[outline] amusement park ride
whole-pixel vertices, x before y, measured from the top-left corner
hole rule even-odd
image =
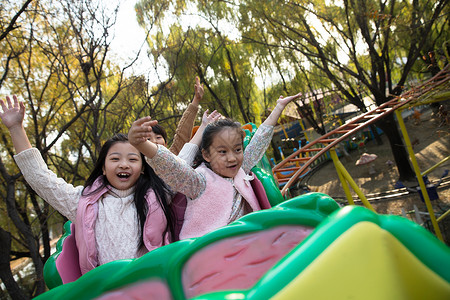
[[[435,299],[450,299],[450,248],[444,244],[423,179],[424,175],[436,167],[420,173],[401,115],[403,109],[436,101],[435,92],[445,85],[445,100],[449,98],[449,66],[436,76],[418,87],[354,119],[294,152],[272,169],[266,156],[252,171],[263,185],[272,208],[249,214],[226,226],[200,237],[178,241],[152,251],[137,259],[114,261],[100,266],[81,276],[76,261],[78,257],[74,237],[70,233],[70,224],[65,225],[66,233],[57,244],[57,251],[46,263],[44,273],[49,291],[41,295],[37,299],[256,299]],[[399,216],[377,214],[340,162],[335,150],[337,145],[357,132],[391,113],[396,113],[422,194],[430,215],[436,236],[416,223]],[[349,203],[354,205],[349,186],[353,188],[366,207],[351,205],[341,207],[329,196],[319,193],[309,193],[286,200],[287,190],[310,168],[314,161],[328,152],[333,161]],[[243,145],[248,143],[255,129],[254,125],[246,125],[244,129],[247,135]],[[276,175],[283,172],[289,175],[282,178]],[[446,218],[448,212],[439,218]]]
[[[312,163],[326,153],[329,152],[337,171],[349,204],[354,204],[353,198],[350,193],[349,185],[352,187],[366,207],[374,211],[372,207],[351,177],[340,162],[336,154],[335,147],[341,142],[347,140],[363,129],[392,113],[395,113],[398,124],[402,132],[421,192],[426,204],[435,231],[438,238],[443,240],[436,218],[433,211],[423,176],[427,174],[433,169],[447,161],[450,157],[446,158],[431,169],[421,173],[414,155],[413,148],[401,115],[402,110],[416,106],[449,99],[450,93],[449,86],[450,76],[449,71],[450,67],[448,66],[438,74],[424,83],[366,113],[359,115],[340,127],[329,132],[301,148],[293,153],[273,168],[274,175],[282,172],[289,175],[277,180],[281,183],[285,183],[281,191],[283,196],[302,174],[305,174]],[[297,163],[300,162],[300,166],[292,167],[292,163]],[[319,144],[323,147],[314,147]],[[435,97],[439,94],[438,98]]]

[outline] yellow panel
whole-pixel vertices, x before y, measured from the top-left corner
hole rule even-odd
[[[450,284],[428,268],[420,261],[392,235],[375,224],[370,222],[360,222],[345,232],[300,274],[290,283],[271,299],[283,300],[302,299],[396,299],[446,299],[450,299]]]

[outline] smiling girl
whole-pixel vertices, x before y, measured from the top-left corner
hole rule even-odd
[[[243,142],[244,134],[240,124],[229,119],[218,120],[206,126],[201,139],[196,135],[190,145],[200,144],[201,160],[199,166],[194,169],[162,147],[148,140],[148,136],[151,135],[151,127],[157,122],[148,117],[135,121],[129,131],[130,142],[146,156],[147,161],[155,171],[172,189],[187,196],[188,200],[182,229],[180,235],[180,239],[201,236],[213,230],[226,225],[251,212],[262,208],[250,183],[254,176],[249,172],[263,156],[272,138],[274,126],[287,104],[301,95],[297,94],[285,98],[281,97],[277,100],[277,104],[269,116],[258,129],[244,151]]]
[[[164,183],[144,161],[143,155],[129,143],[126,134],[117,134],[104,143],[95,166],[84,186],[73,186],[49,170],[39,151],[31,146],[23,126],[25,107],[14,95],[12,100],[8,97],[0,102],[3,111],[0,115],[1,120],[8,129],[17,154],[14,158],[28,184],[46,201],[75,225],[75,237],[78,250],[81,274],[108,262],[120,259],[136,258],[173,240],[173,223],[168,207],[168,188]]]

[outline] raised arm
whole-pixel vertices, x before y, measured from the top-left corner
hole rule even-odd
[[[134,122],[129,130],[128,135],[128,139],[131,145],[135,147],[148,158],[152,158],[156,155],[158,148],[156,144],[148,140],[152,131],[152,127],[158,123],[156,120],[152,120],[150,116],[139,119]]]
[[[208,116],[208,110],[206,110],[203,115],[201,124],[197,130],[195,134],[190,141],[190,143],[200,146],[203,134],[204,131],[207,125],[221,118],[222,116],[220,113],[215,110],[210,114]]]
[[[14,158],[24,177],[27,182],[37,194],[67,218],[74,221],[76,215],[78,200],[80,196],[83,186],[74,187],[61,178],[57,177],[47,166],[40,153],[36,148],[32,148],[23,126],[23,122],[25,114],[25,108],[23,102],[19,102],[16,96],[13,96],[13,102],[8,96],[5,101],[0,99],[0,104],[2,108],[2,112],[0,112],[0,117],[3,123],[8,129],[10,133],[14,148],[17,153]]]
[[[196,82],[194,86],[195,93],[194,97],[192,101],[184,112],[177,127],[174,137],[173,142],[169,149],[173,153],[176,155],[178,154],[186,142],[187,143],[191,138],[192,130],[194,126],[195,119],[198,112],[199,103],[202,99],[204,94],[204,90],[202,86],[198,77],[196,77]]]
[[[0,112],[0,117],[3,123],[8,129],[10,133],[12,142],[17,154],[27,149],[32,148],[23,126],[23,122],[25,114],[25,107],[23,103],[18,101],[18,100],[15,94],[13,97],[13,103],[10,98],[11,97],[6,96],[6,102],[2,99],[0,99],[0,104],[2,108],[2,112]]]
[[[286,97],[280,96],[278,100],[276,105],[269,116],[263,123],[263,124],[271,126],[275,126],[281,114],[287,105],[287,104],[301,96],[301,93],[298,93],[298,94],[291,96]]]
[[[300,97],[301,93],[284,98],[283,96],[280,96],[275,107],[269,116],[258,129],[253,136],[249,144],[246,148],[244,152],[244,158],[242,166],[243,170],[247,173],[254,167],[263,156],[269,145],[273,135],[273,129],[286,106],[290,102]]]
[[[206,183],[203,176],[196,171],[182,159],[176,156],[167,149],[148,140],[149,132],[151,132],[151,126],[155,125],[158,121],[152,121],[150,117],[145,117],[134,122],[129,130],[128,137],[130,143],[146,156],[146,161],[159,177],[175,191],[180,192],[193,200],[206,188]]]

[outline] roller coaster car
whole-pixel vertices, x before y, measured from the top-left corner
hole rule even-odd
[[[72,282],[81,277],[81,272],[78,257],[78,250],[75,239],[74,226],[71,221],[67,221],[64,225],[64,234],[58,241],[56,247],[56,252],[49,257],[44,266],[44,278],[48,288],[53,288],[62,284]]]
[[[307,299],[446,299],[450,294],[450,249],[425,229],[403,217],[376,214],[364,207],[354,206],[339,207],[335,201],[325,194],[309,193],[286,201],[272,208],[248,214],[237,221],[214,231],[202,237],[183,240],[157,249],[137,259],[114,261],[95,268],[74,282],[59,286],[37,297],[36,299],[171,299],[298,299],[299,295]]]
[[[60,285],[72,282],[76,280],[82,276],[79,264],[78,253],[75,237],[75,227],[71,221],[67,221],[64,225],[64,234],[59,240],[56,247],[56,251],[47,261],[44,266],[44,277],[47,287],[51,289]],[[179,236],[184,218],[184,214],[186,207],[186,197],[178,192],[173,199],[171,208],[177,221],[175,225],[175,236],[177,240]],[[262,209],[267,209],[271,207],[262,184],[256,177],[254,180],[250,181],[254,191]]]
[[[329,196],[319,193],[309,193],[284,201],[277,198],[281,194],[271,174],[261,166],[252,170],[257,176],[262,176],[265,181],[261,180],[273,207],[246,215],[229,225],[218,229],[201,237],[183,240],[158,248],[137,259],[119,260],[102,265],[88,272],[75,281],[57,286],[36,298],[37,300],[50,299],[159,299],[277,299],[282,300],[302,298],[317,299],[450,299],[450,249],[429,232],[417,224],[402,217],[387,215],[379,215],[363,207],[347,206],[342,208]],[[53,254],[57,256],[49,264],[66,266],[54,261],[65,256]],[[52,281],[60,284],[65,282],[64,275],[56,272],[61,279]],[[45,279],[47,284],[52,287],[47,273]],[[69,252],[68,258],[77,256],[75,252]],[[64,240],[71,242],[70,235],[65,235]],[[278,193],[271,194],[275,188]]]
[[[81,272],[78,259],[78,250],[76,244],[74,231],[76,227],[69,221],[64,224],[64,234],[59,240],[56,247],[56,251],[47,261],[44,266],[44,278],[47,285],[50,289],[60,285],[75,281],[81,276]],[[252,171],[256,176],[251,182],[254,191],[258,199],[262,200],[261,208],[268,208],[277,204],[284,200],[270,172],[270,165],[265,155],[262,160]],[[175,226],[175,235],[177,238],[184,218],[184,211],[186,207],[186,198],[180,194],[176,194],[172,202],[172,208],[177,222]],[[244,146],[247,146],[250,140],[257,128],[255,124],[249,123],[242,127],[246,135],[244,139]],[[199,126],[193,129],[192,135],[194,135]],[[269,171],[265,170],[269,167]]]

